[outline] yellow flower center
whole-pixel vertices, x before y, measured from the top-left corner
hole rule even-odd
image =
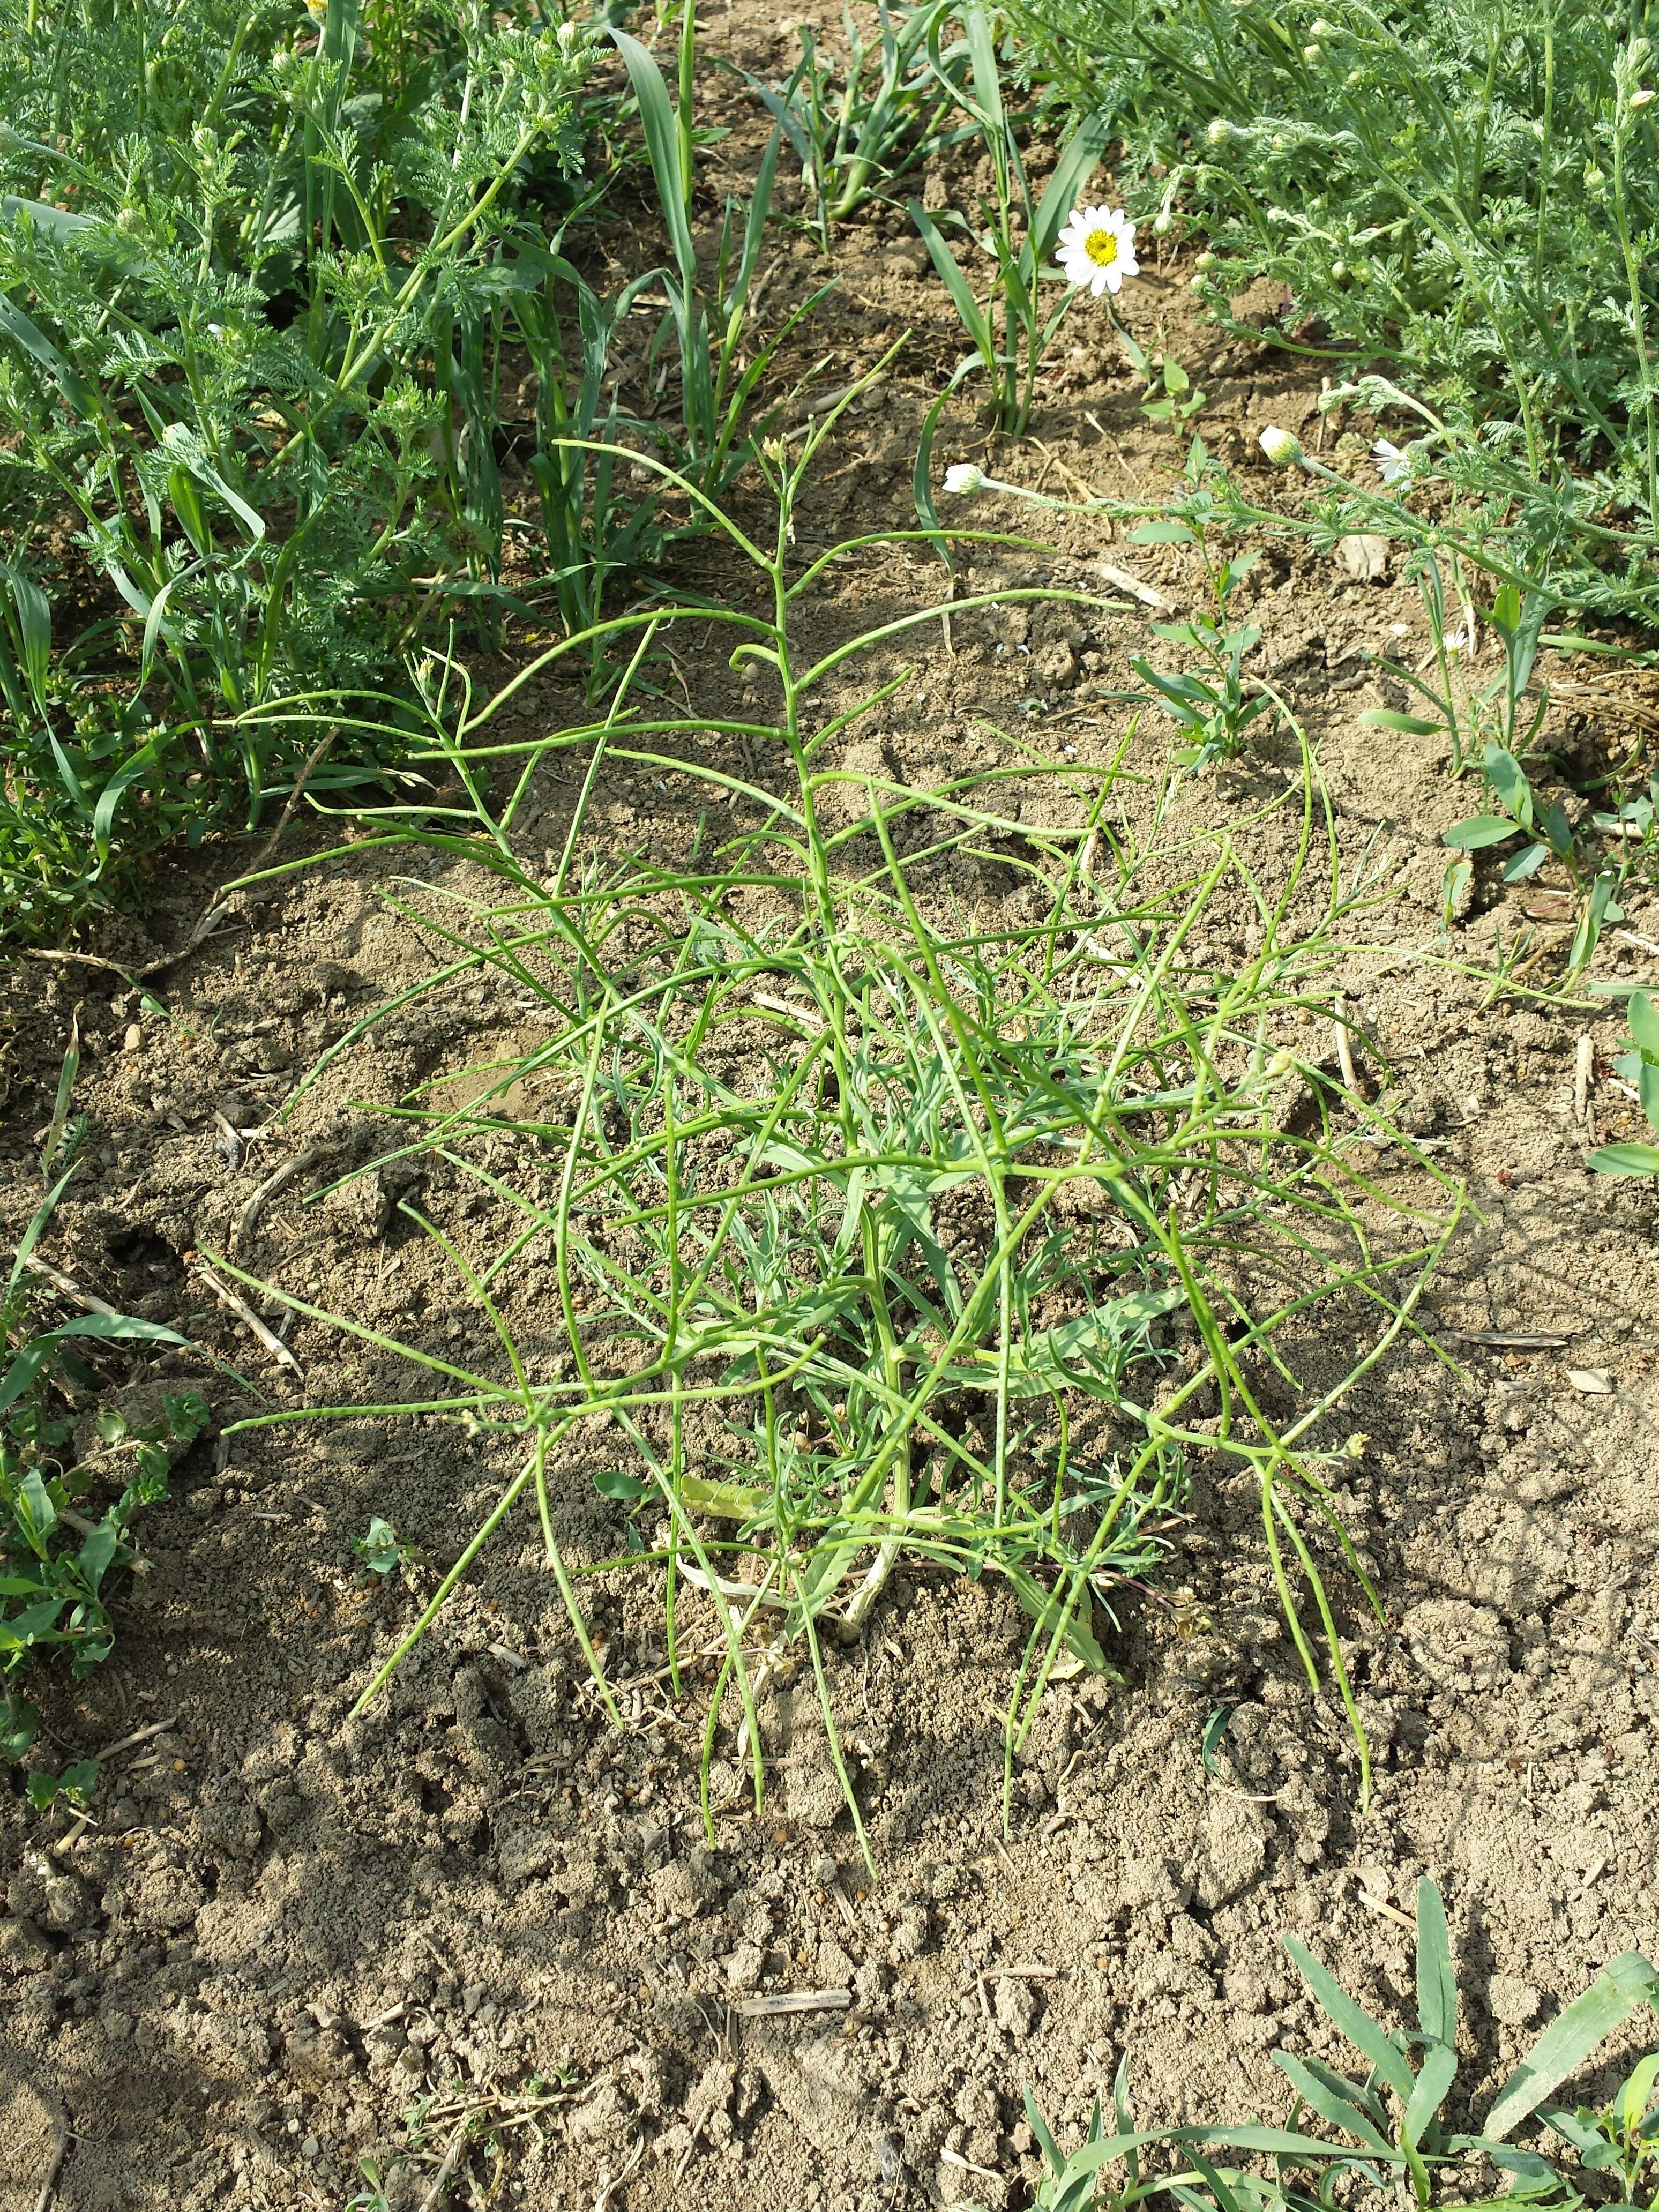
[[[1115,264],[1119,256],[1119,242],[1115,232],[1103,227],[1091,230],[1085,240],[1085,251],[1089,259],[1097,267],[1109,268]]]

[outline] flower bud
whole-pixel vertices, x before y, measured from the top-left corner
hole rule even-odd
[[[1323,18],[1315,19],[1310,27],[1310,36],[1316,40],[1327,40],[1334,34],[1334,26]]]
[[[1200,270],[1206,270],[1216,265],[1217,257],[1212,251],[1206,249],[1196,256],[1195,267]]]
[[[1586,166],[1583,174],[1583,182],[1587,189],[1594,193],[1599,192],[1605,187],[1607,181],[1605,173],[1592,161]]]
[[[1259,444],[1267,460],[1275,466],[1288,466],[1299,463],[1303,457],[1303,449],[1299,440],[1291,433],[1279,427],[1270,425],[1260,434]]]
[[[1322,59],[1322,48],[1316,43],[1310,43],[1302,49],[1304,61],[1310,66],[1315,66]]]
[[[1349,72],[1345,82],[1348,88],[1358,88],[1364,82],[1363,71],[1357,68]]]
[[[1656,95],[1653,88],[1643,87],[1636,91],[1631,97],[1630,105],[1632,109],[1638,109],[1644,107],[1653,100]]]
[[[1170,210],[1165,208],[1161,210],[1153,221],[1152,227],[1154,234],[1160,236],[1167,235],[1174,227],[1174,218]]]
[[[1346,262],[1338,258],[1331,265],[1331,274],[1337,281],[1340,281],[1346,277],[1348,272]]]
[[[947,468],[945,478],[945,489],[948,494],[960,496],[972,495],[982,488],[986,480],[983,471],[974,464],[955,464]]]
[[[1233,125],[1224,118],[1217,117],[1211,121],[1206,129],[1206,137],[1210,145],[1217,147],[1225,144],[1234,135]]]

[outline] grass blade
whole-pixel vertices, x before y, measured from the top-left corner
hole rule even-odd
[[[1633,1949],[1610,1961],[1590,1986],[1553,2022],[1508,2080],[1486,2118],[1482,2135],[1490,2141],[1501,2142],[1554,2092],[1641,2003],[1659,2001],[1659,1975],[1644,1954]]]

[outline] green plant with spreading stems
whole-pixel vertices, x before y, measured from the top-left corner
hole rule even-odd
[[[1143,656],[1131,661],[1135,673],[1152,686],[1158,702],[1193,742],[1173,756],[1179,765],[1194,771],[1241,757],[1264,715],[1270,732],[1278,709],[1272,690],[1259,684],[1247,684],[1242,664],[1261,640],[1259,625],[1230,620],[1229,599],[1261,558],[1256,550],[1230,553],[1211,544],[1212,528],[1197,519],[1173,516],[1141,522],[1128,533],[1129,544],[1188,545],[1196,550],[1213,609],[1197,611],[1184,623],[1153,623],[1154,635],[1201,655],[1203,669],[1161,673]],[[1188,460],[1188,482],[1200,485],[1208,459],[1201,441],[1194,438]]]
[[[1659,2157],[1659,2053],[1641,2060],[1609,2106],[1568,2112],[1547,2101],[1639,2007],[1659,2007],[1659,1973],[1640,1952],[1615,1958],[1546,2028],[1499,2091],[1477,2134],[1452,2131],[1443,2117],[1458,2075],[1458,1985],[1441,1893],[1425,1876],[1417,1895],[1416,2027],[1389,2031],[1364,2011],[1303,1943],[1286,1936],[1285,1948],[1322,2014],[1365,2063],[1361,2079],[1343,2074],[1319,2057],[1271,2054],[1294,2094],[1285,2126],[1229,2124],[1137,2131],[1128,2105],[1127,2052],[1116,2075],[1114,2130],[1108,2134],[1097,2100],[1084,2142],[1068,2155],[1060,2150],[1028,2088],[1025,2106],[1047,2168],[1036,2197],[1042,2212],[1123,2212],[1155,2197],[1170,2196],[1188,2212],[1328,2212],[1339,2188],[1357,2184],[1419,2212],[1442,2203],[1512,2208],[1547,2205],[1562,2212],[1601,2201],[1610,2181],[1622,2205],[1651,2204]],[[1508,2139],[1528,2119],[1542,2123],[1575,2153],[1575,2171],[1565,2175],[1539,2153],[1513,2148]],[[1497,2197],[1469,2197],[1480,2172],[1471,2160],[1498,2168],[1504,2185]],[[1175,2153],[1176,2171],[1149,2171],[1158,2153]],[[1261,2163],[1254,2170],[1222,2162],[1241,2152]],[[1121,2164],[1124,2181],[1109,2180],[1104,2169]],[[1334,2133],[1322,2137],[1308,2130],[1321,2121]]]
[[[710,1756],[728,1688],[742,1707],[757,1796],[763,1785],[755,1698],[779,1638],[805,1647],[834,1737],[822,1636],[856,1637],[902,1556],[1003,1577],[1034,1623],[1007,1712],[1010,1763],[1062,1654],[1103,1668],[1094,1608],[1155,1563],[1191,1449],[1225,1454],[1258,1482],[1264,1537],[1299,1653],[1318,1679],[1291,1583],[1303,1580],[1369,1771],[1325,1577],[1331,1552],[1368,1585],[1331,1503],[1331,1474],[1360,1448],[1331,1426],[1340,1398],[1401,1334],[1460,1201],[1425,1235],[1368,1180],[1347,1138],[1375,1116],[1281,1043],[1334,957],[1334,931],[1364,894],[1343,884],[1310,773],[1289,880],[1270,896],[1225,830],[1182,842],[1165,829],[1168,784],[1146,792],[1142,830],[1109,823],[1106,803],[1138,787],[1121,761],[1097,778],[1012,748],[1007,763],[919,790],[848,765],[837,742],[909,680],[892,653],[941,609],[910,611],[802,663],[801,603],[842,564],[927,533],[879,533],[799,561],[791,550],[795,503],[837,410],[762,460],[778,508],[769,544],[678,479],[762,586],[762,606],[640,611],[605,626],[631,659],[602,719],[544,738],[496,736],[497,717],[577,640],[561,642],[481,705],[453,667],[428,667],[428,764],[455,779],[456,804],[381,823],[387,841],[482,865],[495,890],[401,891],[393,901],[450,945],[445,969],[354,1027],[298,1091],[361,1035],[459,976],[494,970],[545,1012],[545,1042],[465,1079],[466,1103],[444,1105],[441,1085],[387,1106],[401,1142],[498,1201],[509,1225],[490,1256],[466,1255],[441,1224],[404,1208],[450,1257],[501,1350],[499,1376],[319,1315],[432,1376],[437,1393],[395,1409],[452,1419],[514,1451],[516,1468],[364,1697],[374,1695],[521,1500],[538,1513],[548,1563],[614,1720],[577,1588],[555,1535],[555,1496],[580,1439],[608,1432],[621,1458],[599,1487],[626,1515],[622,1560],[660,1577],[672,1668],[689,1591],[714,1608],[726,1655],[707,1719]],[[710,849],[706,812],[690,854],[580,858],[601,775],[621,767],[684,777],[754,817]],[[632,702],[634,677],[669,618],[733,635],[732,660],[775,688],[773,718],[659,714]],[[1341,1376],[1305,1392],[1290,1366],[1294,1325],[1325,1296],[1377,1317],[1372,1340]],[[557,866],[532,874],[514,850],[515,822],[544,764],[576,750],[588,757]],[[1195,967],[1188,945],[1224,886],[1242,891],[1261,917],[1262,949],[1236,978]],[[962,896],[982,865],[1015,866],[1043,909],[1036,922],[975,924]],[[1271,1097],[1299,1068],[1316,1108],[1312,1134],[1278,1127]],[[1286,920],[1324,865],[1326,927],[1298,936]],[[1182,1334],[1191,1370],[1155,1394],[1161,1328]],[[889,665],[833,710],[819,694],[871,658]],[[1381,1200],[1411,1235],[1383,1252],[1361,1214]],[[1050,833],[1030,825],[1042,793],[1067,798],[1079,819]],[[1261,1389],[1270,1370],[1304,1400],[1292,1419],[1269,1415]],[[745,744],[785,782],[775,791],[724,761]],[[1073,1441],[1091,1403],[1111,1414],[1112,1445]],[[552,1270],[547,1291],[526,1307],[520,1279],[533,1249]],[[958,604],[1068,597],[1033,588]],[[354,707],[336,696],[311,708],[332,724]],[[1219,1425],[1193,1425],[1211,1392]]]

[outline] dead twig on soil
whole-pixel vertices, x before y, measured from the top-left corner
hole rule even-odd
[[[422,2203],[421,2212],[434,2212],[447,2193],[448,2185],[458,2167],[465,2146],[474,2115],[470,2111],[463,2118],[456,2129],[430,2187]]]
[[[64,1296],[82,1307],[84,1310],[108,1317],[118,1317],[118,1310],[86,1291],[67,1274],[31,1252],[23,1263],[28,1271],[42,1277]]]
[[[267,1353],[303,1381],[303,1372],[295,1357],[241,1297],[228,1287],[211,1270],[203,1266],[198,1270],[199,1279],[228,1310],[247,1327]]]
[[[56,2188],[67,2154],[70,2135],[66,2114],[60,2103],[52,2112],[54,2143],[51,2160],[34,2202],[33,2212],[46,2212]]]
[[[773,1996],[754,1996],[741,2000],[735,2008],[740,2019],[776,2017],[849,2009],[853,2002],[852,1992],[843,1988],[780,1993]]]
[[[593,2212],[608,2212],[613,2197],[634,2172],[642,2159],[646,2145],[645,2136],[637,2138],[632,2154],[618,2173],[613,2178],[607,2176],[603,2179],[594,2202]]]
[[[178,1725],[176,1716],[148,1725],[105,1747],[93,1755],[95,1761],[100,1765],[154,1737],[165,1734]]]
[[[246,1247],[264,1207],[287,1184],[336,1148],[336,1140],[323,1139],[306,1147],[271,1173],[252,1194],[241,1210],[231,1235],[232,1255],[240,1254]]]

